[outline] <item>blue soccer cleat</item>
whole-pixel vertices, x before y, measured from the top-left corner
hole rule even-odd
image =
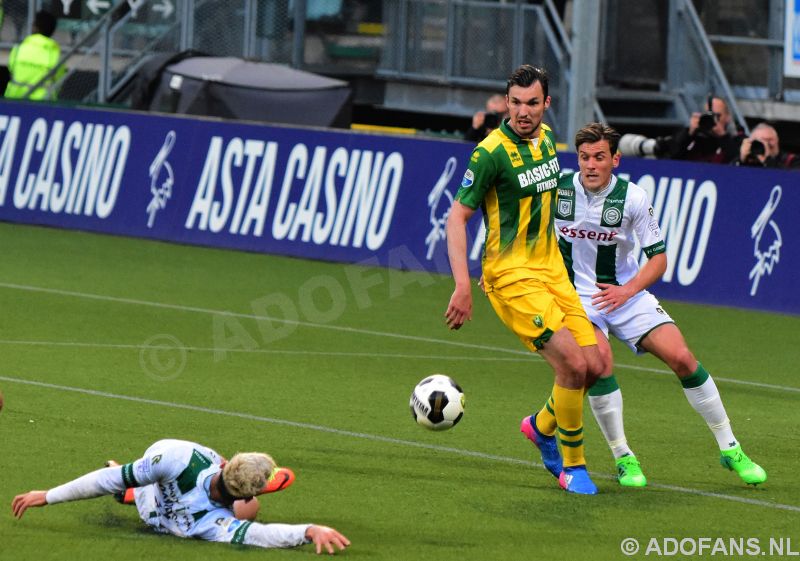
[[[559,485],[568,492],[577,494],[594,495],[598,493],[598,489],[589,476],[585,465],[576,465],[578,466],[565,467],[559,477]]]
[[[536,415],[532,415],[524,418],[521,423],[520,430],[539,450],[541,454],[542,462],[547,470],[555,477],[559,478],[562,471],[562,459],[558,447],[555,436],[548,436],[543,434],[537,429],[535,421]]]

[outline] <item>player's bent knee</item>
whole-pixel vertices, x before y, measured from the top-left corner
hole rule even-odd
[[[579,355],[580,356],[568,357],[563,364],[563,368],[565,376],[572,380],[577,384],[581,384],[585,382],[588,370],[588,364],[584,357]]]
[[[678,377],[682,379],[688,377],[694,373],[697,367],[692,367],[689,362],[683,361],[677,361],[668,363],[671,369]]]
[[[680,378],[684,378],[694,373],[697,368],[697,362],[691,351],[686,346],[675,350],[669,354],[670,355],[663,358],[668,365],[676,374]]]
[[[596,378],[611,373],[613,366],[613,360],[611,355],[604,356],[598,353],[596,356],[591,357],[587,362],[587,377]]]
[[[587,390],[593,386],[597,381],[600,377],[600,374],[591,373],[587,373],[586,378],[585,376],[584,386]]]

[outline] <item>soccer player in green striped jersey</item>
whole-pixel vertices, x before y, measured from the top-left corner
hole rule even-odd
[[[568,278],[558,247],[554,223],[559,166],[552,132],[541,120],[550,103],[547,74],[541,69],[524,64],[509,77],[506,90],[510,116],[475,148],[449,215],[446,229],[449,258],[455,282],[455,288],[445,314],[447,326],[457,330],[472,316],[472,299],[466,248],[466,224],[476,210],[481,207],[487,232],[483,256],[483,288],[498,316],[529,349],[540,354],[554,369],[555,377],[551,400],[554,405],[546,404],[538,414],[523,418],[521,430],[540,450],[545,467],[559,479],[560,486],[569,492],[594,495],[597,491],[586,470],[583,442],[583,398],[587,377],[599,374],[601,362],[593,329]],[[562,445],[563,461],[559,454],[557,440]]]
[[[617,149],[620,136],[612,127],[594,122],[577,132],[575,140],[580,172],[562,177],[558,189],[559,199],[556,220],[561,251],[582,303],[594,327],[604,364],[602,376],[589,390],[590,405],[616,460],[619,483],[624,486],[646,486],[646,480],[640,464],[626,441],[623,425],[621,392],[613,372],[613,358],[608,339],[612,334],[638,354],[650,352],[671,368],[679,378],[687,400],[707,423],[720,449],[720,461],[723,467],[735,471],[745,483],[756,485],[766,480],[766,472],[746,456],[733,432],[719,393],[713,379],[689,349],[679,329],[655,297],[646,290],[663,275],[667,265],[665,242],[645,192],[633,183],[612,174],[620,159]],[[637,240],[648,260],[642,268],[638,266]]]
[[[310,524],[263,524],[252,521],[258,511],[256,495],[269,490],[270,480],[281,471],[270,456],[262,453],[239,453],[227,461],[212,449],[190,441],[166,439],[156,442],[147,449],[142,457],[124,465],[108,461],[107,466],[47,491],[32,491],[16,496],[12,502],[13,515],[20,519],[28,508],[122,493],[132,488],[135,503],[141,519],[156,532],[210,541],[273,548],[286,548],[314,542],[317,553],[334,553],[334,545],[343,551],[350,543],[347,538],[332,528]]]

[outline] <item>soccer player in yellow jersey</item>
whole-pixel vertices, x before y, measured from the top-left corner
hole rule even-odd
[[[583,442],[583,392],[600,372],[602,365],[593,328],[568,277],[558,246],[554,223],[559,166],[552,132],[541,120],[550,103],[547,75],[543,69],[524,64],[513,72],[507,82],[506,95],[510,116],[475,148],[447,221],[447,250],[456,286],[445,314],[447,326],[457,330],[472,316],[472,298],[467,259],[466,223],[480,206],[487,232],[483,257],[483,288],[498,316],[531,351],[539,353],[554,369],[555,381],[550,399],[537,414],[523,419],[521,430],[540,450],[545,467],[558,479],[561,487],[572,493],[597,494],[597,489],[586,471]],[[562,444],[563,462],[558,450],[557,439]]]

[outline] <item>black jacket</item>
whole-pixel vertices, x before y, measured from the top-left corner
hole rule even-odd
[[[672,159],[716,163],[729,163],[738,161],[740,145],[745,135],[726,134],[720,138],[697,130],[694,135],[690,135],[688,127],[683,129],[673,136],[669,156]]]

